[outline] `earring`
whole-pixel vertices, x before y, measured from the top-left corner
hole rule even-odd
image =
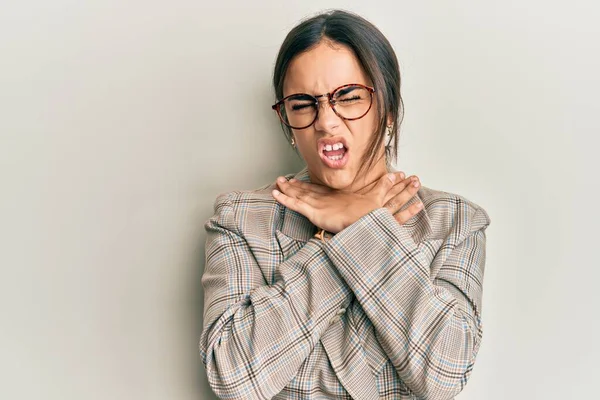
[[[295,141],[293,137],[292,136],[291,143],[292,147],[295,147]]]
[[[387,131],[388,135],[390,135],[391,136],[393,128],[393,124],[387,126]]]

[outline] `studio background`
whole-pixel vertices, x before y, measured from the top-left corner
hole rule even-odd
[[[342,7],[359,13],[376,24],[393,44],[400,62],[405,115],[400,134],[400,154],[396,168],[419,176],[424,186],[462,195],[485,208],[493,221],[488,229],[483,313],[484,337],[475,368],[459,400],[550,399],[591,399],[597,391],[600,350],[598,232],[599,57],[600,6],[594,1],[318,1],[113,1],[24,0],[0,3],[0,344],[0,399],[213,399],[198,352],[203,310],[204,222],[212,215],[214,198],[223,191],[258,188],[282,174],[296,172],[303,166],[285,140],[274,112],[271,76],[276,54],[285,35],[300,19],[326,8]]]

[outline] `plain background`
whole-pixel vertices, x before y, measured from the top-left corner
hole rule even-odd
[[[299,1],[116,1],[20,0],[0,5],[0,305],[0,399],[213,399],[198,352],[203,307],[204,225],[218,193],[236,189],[252,189],[274,181],[278,175],[297,171],[303,166],[286,142],[270,106],[274,99],[270,83],[275,56],[286,33],[302,18],[325,8],[343,7],[360,13],[378,26],[392,43],[400,60],[405,111],[397,169],[419,176],[426,187],[461,194],[485,208],[490,215],[484,297],[484,339],[473,374],[459,400],[550,399],[592,398],[596,395],[600,353],[598,225],[598,166],[600,39],[600,6],[595,1]]]

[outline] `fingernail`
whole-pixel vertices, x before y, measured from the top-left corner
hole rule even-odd
[[[281,193],[277,190],[273,190],[272,193],[274,196],[277,196]]]
[[[402,172],[400,172],[400,178],[403,179],[405,178],[405,174]]]
[[[394,173],[388,173],[387,177],[388,175],[388,177],[391,182],[395,182],[396,177]]]
[[[286,182],[286,179],[284,177],[280,177],[276,180],[281,183]]]
[[[417,203],[416,206],[416,208],[420,209],[421,207],[422,209],[423,204],[421,203]]]
[[[289,180],[290,183],[295,182],[297,181],[295,180],[297,179],[293,178]]]

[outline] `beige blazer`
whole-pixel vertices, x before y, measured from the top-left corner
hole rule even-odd
[[[401,226],[386,208],[379,208],[367,214],[325,243],[313,238],[316,228],[306,217],[277,203],[270,193],[277,186],[273,183],[258,189],[220,194],[214,203],[214,214],[206,223],[206,262],[202,280],[204,291],[204,324],[200,342],[200,352],[211,388],[221,399],[452,399],[464,388],[472,371],[482,338],[482,290],[486,250],[486,228],[491,222],[485,209],[459,195],[422,187],[403,209],[419,199],[425,208]],[[285,176],[309,182],[306,166],[301,172]]]

